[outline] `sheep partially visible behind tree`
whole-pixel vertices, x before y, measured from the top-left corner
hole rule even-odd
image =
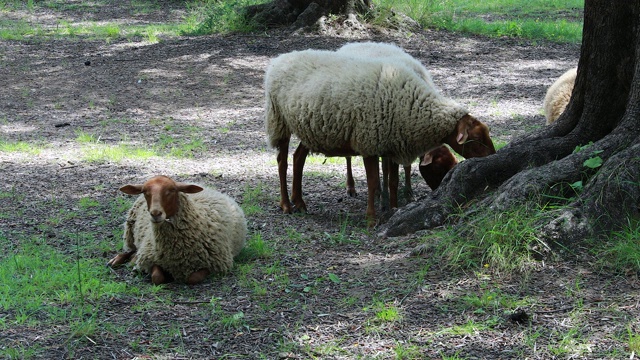
[[[567,71],[556,80],[547,90],[544,100],[544,109],[547,125],[551,124],[556,121],[559,116],[563,113],[571,97],[573,90],[577,73],[577,68],[572,68]]]
[[[114,266],[122,264],[134,256],[135,268],[145,273],[150,273],[153,284],[161,284],[173,280],[194,284],[201,282],[211,273],[225,273],[233,267],[233,258],[238,255],[244,246],[247,232],[246,220],[242,210],[233,199],[219,192],[196,185],[177,182],[166,176],[157,176],[150,179],[143,184],[123,186],[120,190],[126,194],[135,195],[141,194],[130,209],[125,225],[124,240],[124,252],[111,259],[107,265]]]

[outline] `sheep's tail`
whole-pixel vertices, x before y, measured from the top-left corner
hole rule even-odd
[[[283,118],[278,110],[277,102],[268,93],[266,97],[265,114],[265,127],[267,135],[267,143],[270,147],[275,148],[277,147],[280,140],[290,138],[291,134]]]

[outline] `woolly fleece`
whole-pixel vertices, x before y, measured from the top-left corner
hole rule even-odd
[[[411,69],[431,86],[435,89],[437,89],[428,70],[424,67],[422,63],[410,55],[401,48],[396,45],[390,43],[368,42],[360,42],[356,43],[347,43],[340,48],[335,52],[342,54],[347,54],[356,57],[363,57],[363,56],[390,61],[396,61],[402,63]]]
[[[577,73],[577,68],[572,68],[559,77],[548,89],[544,99],[544,108],[545,116],[547,120],[546,124],[548,125],[553,123],[564,111],[571,97]]]
[[[389,156],[394,162],[409,166],[415,158],[442,144],[442,139],[454,130],[459,119],[469,113],[465,108],[440,94],[437,89],[429,85],[402,61],[392,62],[387,60],[364,57],[360,58],[331,51],[305,50],[281,55],[271,61],[265,76],[266,106],[265,122],[269,145],[277,147],[279,140],[289,138],[293,133],[313,152],[341,155],[346,147],[363,156]]]
[[[238,255],[244,246],[247,232],[246,220],[242,210],[233,199],[217,191],[205,188],[202,192],[191,194],[179,193],[180,206],[177,214],[168,221],[157,224],[152,223],[144,195],[140,195],[132,206],[125,224],[124,241],[125,251],[137,250],[135,261],[135,268],[148,274],[153,265],[158,265],[166,272],[172,275],[175,280],[183,282],[194,272],[205,268],[216,273],[224,273],[231,269],[234,257]]]

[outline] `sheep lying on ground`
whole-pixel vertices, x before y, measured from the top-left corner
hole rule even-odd
[[[434,190],[440,185],[444,177],[458,162],[456,158],[446,146],[442,145],[442,146],[424,155],[421,160],[419,170],[429,187]]]
[[[544,110],[547,121],[547,125],[552,124],[564,111],[571,97],[574,86],[577,73],[577,68],[572,68],[567,71],[556,80],[547,90],[544,100]]]
[[[137,198],[130,211],[125,225],[124,240],[124,253],[118,255],[109,261],[108,265],[113,266],[123,264],[134,255],[135,267],[145,273],[150,273],[153,284],[161,284],[173,280],[194,284],[201,282],[211,273],[224,273],[231,269],[234,257],[239,254],[244,245],[247,232],[246,220],[242,210],[233,199],[221,193],[195,185],[179,183],[166,176],[155,176],[141,185],[126,185],[119,189],[123,192],[132,195],[143,194]]]
[[[375,224],[374,196],[379,184],[378,156],[387,156],[397,164],[408,165],[416,158],[445,143],[465,157],[484,156],[495,153],[487,126],[471,116],[465,108],[442,95],[403,63],[371,58],[361,58],[329,51],[305,50],[281,55],[271,61],[265,75],[266,109],[265,124],[269,145],[278,149],[278,166],[281,195],[280,205],[284,212],[307,211],[301,194],[302,173],[306,157],[310,151],[322,153],[328,156],[363,156],[367,176],[368,194],[367,217],[371,226]],[[301,140],[294,154],[292,196],[289,200],[286,181],[288,148],[292,133]]]

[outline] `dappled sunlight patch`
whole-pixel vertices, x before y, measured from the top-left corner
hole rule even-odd
[[[0,132],[6,134],[12,134],[14,135],[22,133],[26,133],[31,132],[37,130],[37,127],[29,125],[17,123],[18,122],[14,122],[10,123],[0,124]]]

